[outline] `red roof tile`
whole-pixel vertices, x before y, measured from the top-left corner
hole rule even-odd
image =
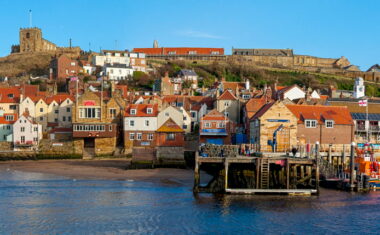
[[[158,114],[158,104],[131,104],[126,107],[126,108],[124,116],[127,117],[156,117]],[[148,114],[147,111],[148,108],[152,108],[153,109],[151,114]],[[136,114],[131,114],[131,110],[134,109],[136,110]]]
[[[334,120],[334,123],[337,124],[352,125],[353,123],[352,118],[349,111],[347,107],[343,106],[332,106],[310,105],[286,105],[289,109],[297,118],[299,123],[303,123],[304,119],[313,119],[317,120],[320,124],[324,122],[324,120]]]
[[[236,96],[232,94],[229,90],[226,90],[216,99],[221,100],[237,100]]]
[[[229,119],[215,109],[214,109],[207,114],[200,119],[202,120],[225,120],[229,121]]]
[[[184,132],[184,130],[179,126],[170,118],[162,125],[157,130],[157,132]]]
[[[12,124],[17,121],[18,117],[18,115],[16,114],[8,114],[6,113],[2,116],[0,116],[0,124]],[[13,116],[13,120],[7,120],[7,116]]]

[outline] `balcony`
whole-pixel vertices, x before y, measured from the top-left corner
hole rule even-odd
[[[371,132],[380,132],[380,127],[377,125],[370,125],[369,130]],[[368,130],[365,127],[365,125],[357,125],[356,127],[356,131],[359,132],[365,132]]]
[[[226,130],[227,129],[201,129],[200,131],[200,135],[207,136],[227,136],[228,134]]]

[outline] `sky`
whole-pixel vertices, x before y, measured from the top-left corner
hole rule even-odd
[[[372,65],[380,62],[379,54],[380,24],[380,0],[272,0],[154,0],[48,0],[0,0],[0,56],[9,55],[11,45],[19,43],[19,27],[29,27],[29,10],[32,10],[32,26],[41,28],[44,38],[60,46],[68,46],[70,37],[74,46],[79,46],[84,50],[98,51],[104,49],[130,50],[136,47],[152,47],[155,39],[164,47],[224,47],[226,54],[230,54],[232,48],[291,48],[297,54],[331,58],[347,57],[352,64],[360,66],[360,70],[366,70]]]

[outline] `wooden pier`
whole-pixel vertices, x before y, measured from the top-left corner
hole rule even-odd
[[[318,163],[315,159],[299,158],[295,158],[284,155],[277,154],[273,156],[266,155],[257,157],[234,155],[230,155],[218,157],[213,156],[209,157],[201,157],[197,151],[195,160],[194,189],[194,193],[203,192],[218,192],[242,194],[287,194],[292,195],[297,194],[306,195],[317,194],[319,190],[319,168]],[[201,168],[214,177],[206,186],[200,186],[200,172]]]

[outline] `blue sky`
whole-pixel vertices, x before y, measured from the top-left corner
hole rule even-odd
[[[43,29],[43,37],[61,46],[68,46],[71,37],[74,45],[86,50],[90,48],[95,51],[101,49],[131,49],[135,47],[151,47],[155,38],[161,46],[181,46],[224,47],[228,55],[232,48],[293,48],[296,54],[303,54],[333,58],[345,56],[354,64],[359,66],[363,70],[376,63],[380,63],[379,53],[380,25],[380,1],[332,0],[266,0],[259,1],[251,0],[152,0],[108,0],[64,0],[36,1],[18,0],[0,0],[0,9],[1,34],[0,41],[0,56],[8,55],[12,44],[18,44],[18,35],[19,27],[29,27],[29,8],[33,14],[33,25]]]

